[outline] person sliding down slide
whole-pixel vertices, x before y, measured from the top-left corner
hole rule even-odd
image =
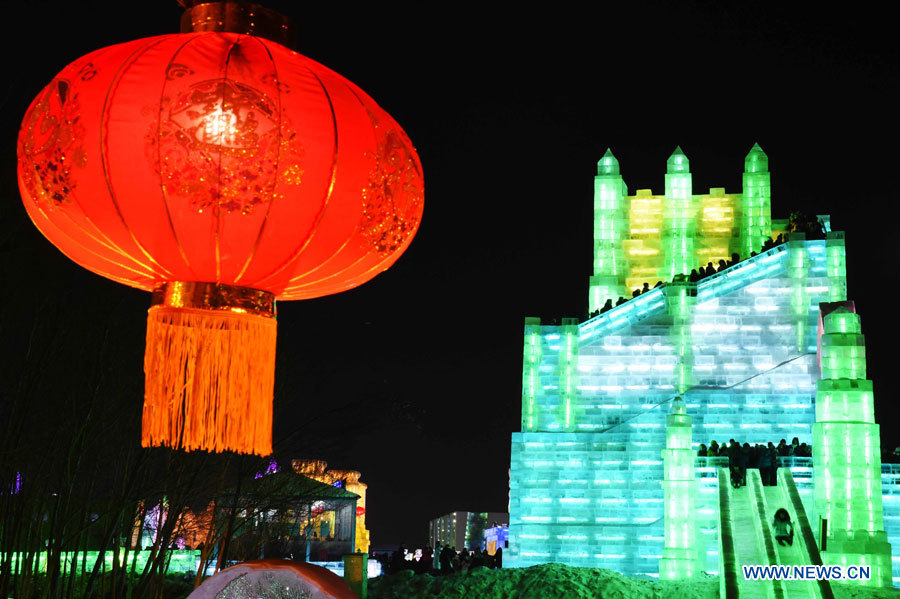
[[[781,508],[776,511],[774,518],[774,530],[775,538],[781,546],[792,545],[794,532],[790,517],[786,509]]]

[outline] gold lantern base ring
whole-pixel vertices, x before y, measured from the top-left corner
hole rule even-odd
[[[249,288],[198,282],[169,282],[154,292],[152,304],[149,310],[145,359],[145,395],[142,426],[142,443],[143,447],[164,446],[187,450],[228,451],[265,456],[271,454],[272,406],[277,325],[274,293]]]

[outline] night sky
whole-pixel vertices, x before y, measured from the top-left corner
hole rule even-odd
[[[898,53],[892,21],[858,4],[848,13],[809,11],[752,3],[734,9],[712,2],[594,4],[589,10],[544,3],[538,12],[520,3],[504,11],[450,3],[417,4],[414,9],[376,2],[363,10],[341,2],[314,9],[283,1],[283,10],[301,26],[301,51],[360,85],[403,126],[418,149],[426,177],[425,214],[416,239],[392,269],[356,290],[311,301],[280,303],[274,437],[279,461],[315,456],[335,467],[359,470],[368,486],[368,523],[374,544],[424,544],[429,519],[454,510],[507,511],[510,434],[520,426],[523,317],[584,316],[591,262],[593,174],[607,146],[618,156],[629,192],[646,187],[662,193],[666,159],[678,144],[690,159],[695,194],[716,186],[740,194],[743,158],[755,141],[768,153],[772,178],[774,218],[786,218],[791,210],[832,214],[832,229],[847,231],[849,293],[862,317],[884,446],[900,446],[895,393],[889,379],[900,329],[894,312],[898,282]],[[178,30],[179,8],[174,0],[134,3],[29,2],[7,21],[5,75],[0,86],[3,159],[0,225],[5,315],[21,312],[52,297],[64,297],[67,319],[113,323],[123,346],[124,372],[140,385],[148,294],[104,280],[68,261],[33,228],[20,201],[15,178],[15,137],[30,99],[67,63],[98,47]],[[5,342],[6,351],[24,351],[25,337]],[[307,440],[329,438],[312,450]]]

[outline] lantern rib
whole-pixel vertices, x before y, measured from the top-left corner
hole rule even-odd
[[[168,197],[162,175],[163,170],[162,163],[162,155],[160,139],[161,133],[163,114],[163,99],[165,95],[167,82],[164,82],[162,90],[160,94],[159,109],[157,123],[157,169],[160,174],[159,179],[160,190],[167,219],[173,238],[180,254],[185,264],[196,279],[196,274],[191,265],[185,250],[179,238],[172,219],[171,212],[169,208]],[[187,45],[198,39],[198,36],[193,36],[175,50],[166,66],[166,73],[168,73],[176,58]]]
[[[305,251],[318,229],[333,194],[336,182],[338,151],[338,129],[336,115],[331,97],[325,85],[315,72],[307,66],[307,71],[316,79],[324,94],[328,103],[332,119],[334,142],[331,176],[327,191],[323,200],[322,206],[311,231],[301,246],[291,254],[285,262],[275,270],[261,279],[259,287],[264,288],[264,283],[284,271]]]
[[[326,287],[315,287],[314,292],[304,293],[305,290],[311,289],[313,285],[326,279],[322,279],[312,282],[306,283],[288,288],[285,293],[290,293],[289,300],[302,299],[309,299],[342,292],[359,286],[368,281],[362,277],[367,273],[378,269],[380,265],[376,265],[358,277],[356,277],[348,284],[341,285],[337,284]],[[383,267],[380,272],[388,267]]]
[[[284,293],[296,291],[336,277],[354,268],[369,257],[364,255],[349,265],[327,276],[312,281],[308,281],[301,284],[286,288]],[[347,245],[357,233],[360,230],[358,225],[341,246],[330,257],[315,268],[300,275],[290,278],[288,285],[308,276],[326,264],[337,256]],[[394,254],[393,252],[382,260],[378,260],[374,265],[354,279],[362,281],[348,286],[337,286],[336,291],[343,291],[357,286],[368,279],[363,277],[373,271],[381,272],[386,269],[381,266],[390,259]],[[344,85],[364,110],[369,112],[365,104],[353,88],[345,83]]]
[[[214,238],[215,246],[216,282],[222,283],[221,270],[221,257],[220,240],[221,216],[222,210],[221,205],[221,191],[222,161],[223,151],[220,150],[218,155],[216,185],[216,199],[217,203],[214,209],[215,227],[215,234]],[[240,43],[242,38],[238,37],[236,40],[232,41],[225,58],[222,75],[224,81],[228,81],[228,71],[233,53]],[[221,111],[225,111],[227,87],[226,85],[222,85]]]
[[[69,259],[87,269],[95,273],[131,287],[146,290],[153,290],[151,285],[143,286],[130,279],[126,279],[121,277],[107,272],[93,266],[86,266],[80,261],[76,260],[60,247],[56,246],[59,251]],[[84,244],[77,241],[64,233],[61,233],[71,242],[87,252],[103,261],[146,278],[152,281],[154,278],[154,273],[144,273],[136,270],[126,265],[110,259],[97,253]],[[35,207],[47,223],[59,229],[58,227],[35,202]],[[29,215],[32,222],[42,235],[48,239],[52,238],[46,232],[44,228],[40,226],[36,220]]]
[[[156,272],[155,269],[150,268],[157,277],[165,279],[174,275],[156,261],[153,257],[141,244],[125,219],[120,208],[110,180],[108,159],[106,153],[106,137],[108,133],[108,125],[110,101],[113,91],[117,86],[126,67],[130,67],[139,55],[143,54],[153,46],[161,44],[165,39],[155,38],[145,45],[135,50],[118,68],[107,90],[101,112],[100,125],[100,155],[103,174],[110,198],[122,224],[137,247],[152,263],[160,268],[162,272]]]
[[[330,256],[315,267],[299,275],[293,277],[288,281],[288,285],[294,282],[306,277],[324,267],[342,252],[353,238],[359,229],[358,225],[351,234],[351,235],[347,237],[340,247],[336,250]]]
[[[377,271],[376,274],[385,270],[391,265],[383,266],[385,262],[389,260],[392,254],[384,260],[379,261],[374,265],[356,277],[354,277],[354,281],[360,281],[349,285],[343,286],[340,285],[333,287],[322,289],[318,289],[319,295],[329,294],[347,290],[358,286],[369,279],[365,278],[370,272]],[[365,260],[368,256],[363,256],[348,266],[340,270],[325,277],[286,288],[284,293],[295,292],[330,279],[335,277],[355,267],[361,262]],[[346,246],[353,237],[347,239],[341,249]],[[317,269],[313,269],[304,275],[305,276]],[[300,279],[295,277],[291,282]],[[337,251],[330,259],[337,255]]]
[[[112,251],[118,255],[128,258],[133,262],[147,270],[142,271],[118,262],[107,259],[105,260],[109,262],[129,271],[151,279],[155,278],[156,273],[146,265],[137,260],[132,256],[117,246],[105,242],[88,231],[82,228],[81,230],[89,237],[98,244]],[[90,253],[96,256],[103,258],[103,256],[92,250],[87,246],[83,244],[79,244],[83,248]],[[62,213],[75,227],[79,226],[67,212]],[[93,227],[97,228],[91,219],[85,214],[85,220],[90,223]]]
[[[301,274],[291,277],[288,282],[288,287],[292,283],[308,276],[317,271],[325,266],[340,254],[359,231],[359,224],[352,231],[339,248],[332,253],[328,258],[320,263],[315,267]],[[315,282],[325,280],[342,273],[358,264],[360,260],[365,259],[365,255],[351,265],[331,275],[310,283],[306,283],[285,288],[284,293],[305,287],[315,283]],[[343,84],[358,102],[364,110],[367,110],[365,105],[360,98],[348,84]],[[340,290],[348,289],[358,285],[358,283]]]
[[[33,206],[47,222],[55,227],[64,236],[86,252],[108,263],[137,275],[151,280],[155,279],[155,274],[152,269],[138,260],[112,242],[94,222],[88,215],[83,206],[73,192],[69,197],[79,209],[85,221],[99,233],[103,238],[97,236],[77,223],[66,210],[60,210],[59,214],[66,218],[73,226],[81,231],[95,243],[117,255],[137,265],[140,269],[112,259],[101,254],[94,250],[88,245],[79,241],[59,228],[42,208],[39,202],[33,201]],[[128,281],[129,286],[143,288],[127,279],[108,274],[103,271],[95,270],[99,274],[113,278],[118,281]],[[41,233],[45,234],[43,230],[29,213],[32,221]],[[105,53],[109,49],[102,49],[98,55]],[[71,258],[67,253],[63,252],[67,257]],[[44,187],[41,181],[40,186]]]
[[[235,284],[239,281],[247,271],[257,252],[271,212],[272,206],[277,199],[276,192],[278,183],[283,137],[282,124],[283,110],[281,85],[275,60],[267,45],[258,38],[253,37],[263,48],[270,59],[275,78],[275,88],[277,93],[278,117],[278,139],[277,150],[275,160],[275,167],[270,199],[267,208],[252,249],[250,255],[234,280]]]
[[[299,284],[289,288],[292,290],[302,289],[302,288],[317,284],[334,278],[354,268],[366,259],[369,256],[362,256],[352,263],[338,271],[335,272],[321,278]],[[380,261],[377,265],[366,270],[363,275],[379,267],[381,263]],[[350,242],[349,238],[346,242]]]
[[[73,243],[78,245],[82,249],[92,255],[104,261],[140,276],[151,280],[155,280],[155,274],[152,270],[146,271],[139,270],[133,267],[111,259],[95,251],[88,245],[79,242],[66,233],[60,232]],[[131,260],[140,266],[144,267],[145,265],[134,259],[132,256],[116,246],[108,244],[103,241],[78,225],[66,211],[59,211],[62,215],[83,232],[92,240],[98,244],[112,251],[117,255],[127,258]],[[39,206],[37,202],[34,202],[34,206],[46,221],[56,226],[43,209]],[[84,217],[92,226],[96,227],[85,213]],[[37,224],[32,218],[32,222],[37,226]],[[42,234],[44,233],[42,229],[38,227]],[[129,286],[135,286],[133,282]]]

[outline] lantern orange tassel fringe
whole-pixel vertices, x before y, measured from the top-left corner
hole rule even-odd
[[[163,306],[154,306],[149,309],[145,359],[145,397],[142,428],[142,443],[144,447],[164,445],[189,450],[228,451],[265,456],[271,454],[272,412],[277,324],[275,319],[246,313]]]

